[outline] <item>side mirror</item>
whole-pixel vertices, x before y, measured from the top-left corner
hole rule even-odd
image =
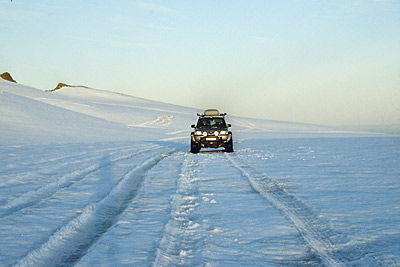
[[[192,126],[191,124],[191,128],[195,128],[195,127],[194,123]]]
[[[227,127],[231,127],[231,124],[227,124]]]

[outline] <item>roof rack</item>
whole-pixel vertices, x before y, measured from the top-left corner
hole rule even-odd
[[[200,117],[211,116],[224,116],[228,114],[226,113],[221,113],[216,109],[208,109],[206,110],[205,110],[203,114],[196,113],[198,114],[196,115]]]

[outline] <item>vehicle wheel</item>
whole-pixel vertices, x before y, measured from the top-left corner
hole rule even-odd
[[[200,145],[192,141],[191,140],[191,144],[190,151],[192,153],[199,153],[200,149]]]
[[[226,152],[230,153],[234,151],[233,148],[233,140],[228,141],[230,142],[225,143],[225,152]]]

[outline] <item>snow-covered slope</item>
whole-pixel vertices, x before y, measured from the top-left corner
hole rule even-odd
[[[47,92],[5,81],[0,79],[0,110],[1,114],[0,123],[0,143],[29,143],[105,141],[144,140],[188,140],[191,125],[198,119],[195,114],[201,110],[137,98],[131,96],[83,87],[66,87],[53,92]],[[338,131],[327,127],[305,124],[265,120],[227,116],[229,121],[233,126],[233,130],[239,139],[296,137],[325,136],[353,135],[347,131]]]
[[[53,92],[46,92],[25,86],[4,81],[0,81],[0,111],[2,115],[0,119],[0,137],[3,143],[18,142],[30,143],[35,142],[45,143],[50,142],[68,142],[126,140],[154,140],[172,137],[175,131],[181,131],[187,127],[193,119],[194,109],[186,108],[137,98],[120,94],[80,87],[69,87]]]
[[[321,126],[228,116],[234,135],[235,153],[207,150],[197,154],[189,154],[189,126],[195,122],[197,110],[84,87],[69,87],[50,93],[0,80],[0,266],[283,266],[400,266],[400,137],[339,131]]]

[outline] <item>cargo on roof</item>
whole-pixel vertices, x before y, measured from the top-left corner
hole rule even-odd
[[[221,113],[217,110],[219,109],[206,109],[203,114],[201,114],[197,113],[197,115],[201,117],[208,116],[212,117],[213,116],[224,116],[228,114],[226,113]]]
[[[219,111],[216,109],[208,109],[204,111],[204,116],[216,116],[220,115]]]

